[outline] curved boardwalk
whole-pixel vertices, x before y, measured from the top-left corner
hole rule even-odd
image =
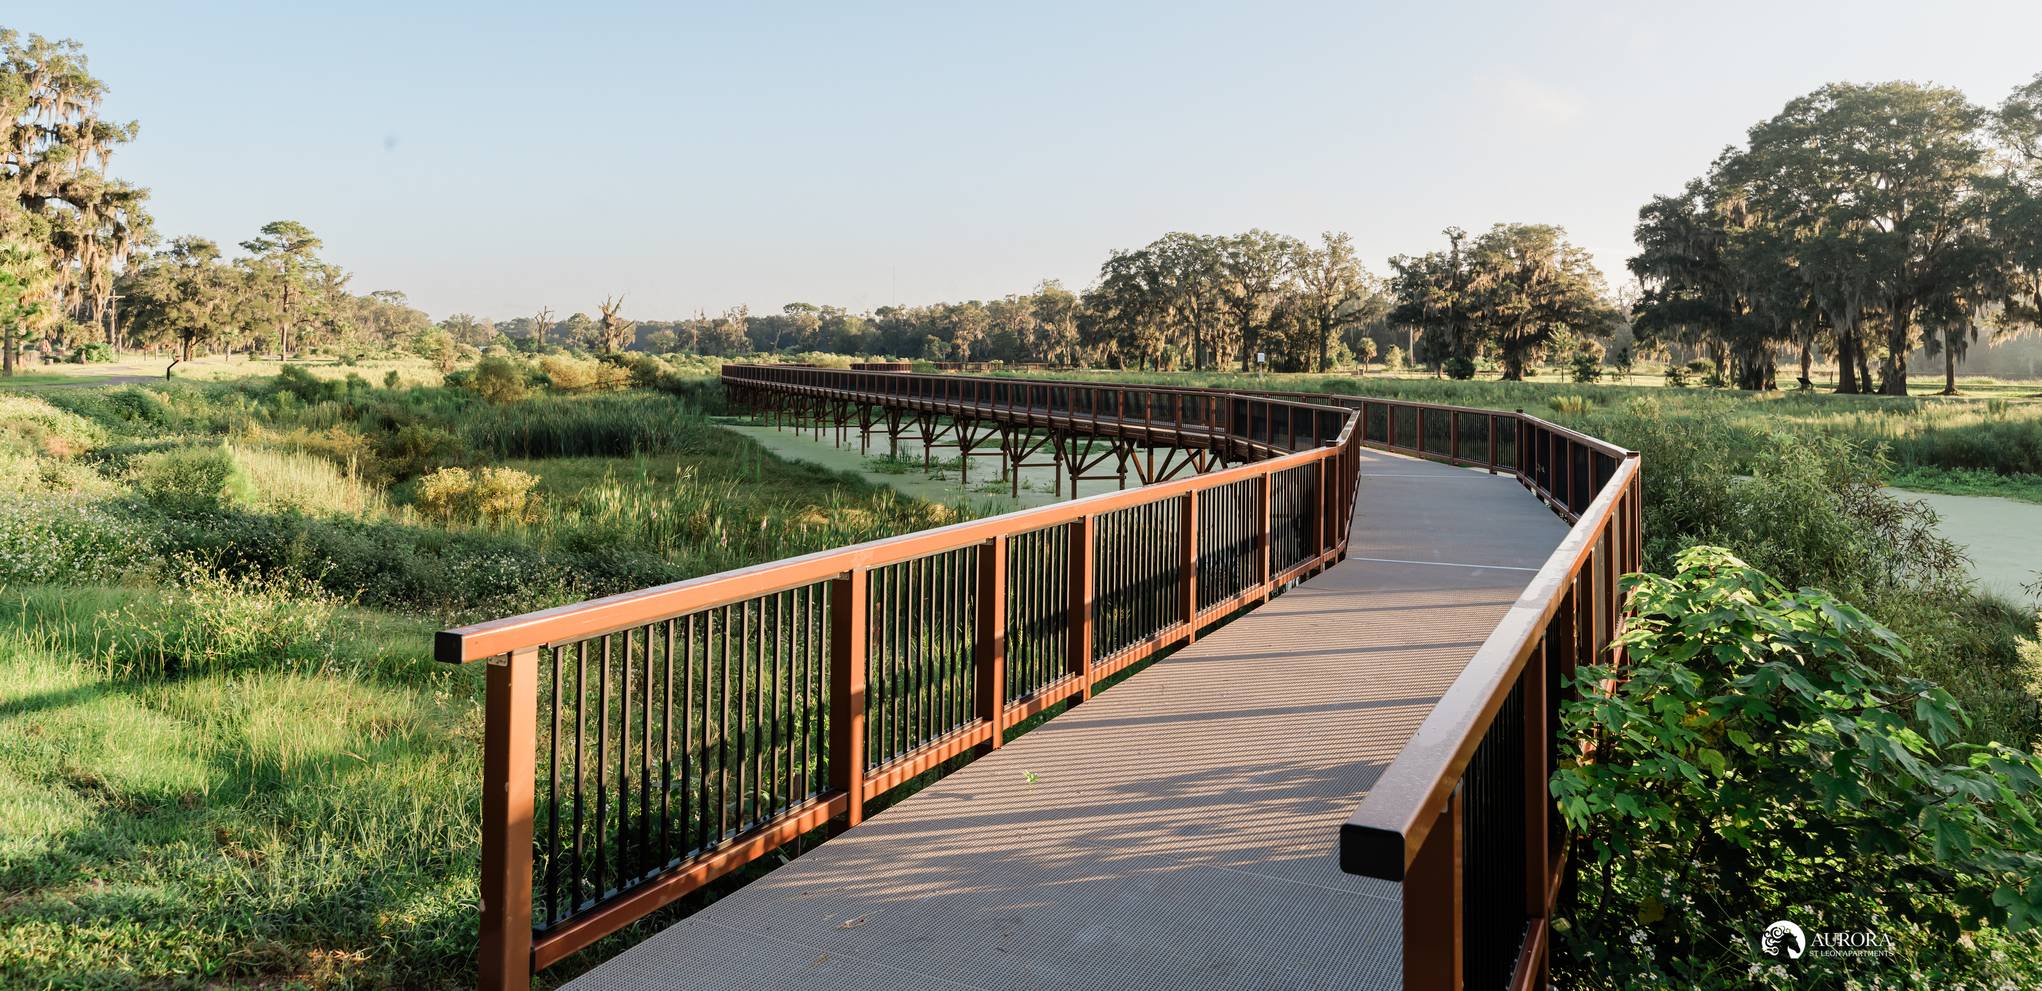
[[[1397,885],[1341,872],[1334,851],[1340,826],[1567,532],[1567,526],[1512,478],[1369,451],[1360,466],[1368,494],[1358,510],[1347,560],[580,977],[573,989],[1339,989],[1401,987]]]

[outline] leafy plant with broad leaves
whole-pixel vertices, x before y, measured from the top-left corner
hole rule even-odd
[[[1908,647],[1859,610],[1819,590],[1790,591],[1720,547],[1694,547],[1679,554],[1675,576],[1631,575],[1634,615],[1618,641],[1629,658],[1623,668],[1581,667],[1559,712],[1564,752],[1588,754],[1557,769],[1550,788],[1575,843],[1579,883],[1574,911],[1555,923],[1568,984],[1591,987],[1876,986],[1880,984],[2029,986],[2042,977],[2042,947],[2031,933],[2042,913],[2042,758],[2003,745],[1958,743],[1966,716],[1941,687],[1877,672],[1907,669]],[[1892,940],[1879,955],[1778,960],[1761,954],[1758,936],[1776,919],[1792,920],[1810,932],[1868,931]]]

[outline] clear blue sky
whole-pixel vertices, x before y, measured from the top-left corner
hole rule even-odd
[[[332,3],[31,2],[10,4],[0,24],[86,43],[94,71],[111,85],[108,114],[141,121],[141,138],[115,159],[116,171],[149,187],[161,229],[237,243],[271,218],[309,223],[362,290],[398,288],[435,315],[590,311],[605,293],[628,292],[627,315],[650,318],[801,300],[854,307],[1004,295],[1051,277],[1088,285],[1110,248],[1135,246],[1171,229],[1224,233],[1260,226],[1300,236],[1347,229],[1376,273],[1389,255],[1436,246],[1440,227],[1514,221],[1560,223],[1620,282],[1636,209],[1651,194],[1675,190],[1748,126],[1825,81],[1907,78],[1958,86],[1987,103],[2042,70],[2042,3],[1724,3],[874,4]]]

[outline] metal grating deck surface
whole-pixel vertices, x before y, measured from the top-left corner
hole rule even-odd
[[[1214,989],[1398,989],[1401,924],[1394,884],[1341,873],[1334,852],[1339,827],[1565,533],[1566,525],[1528,495],[1514,478],[1364,451],[1363,491],[1348,560],[574,980],[573,991],[676,989]]]

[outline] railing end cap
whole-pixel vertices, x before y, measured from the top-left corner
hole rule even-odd
[[[1406,841],[1401,833],[1351,821],[1342,825],[1339,838],[1339,864],[1342,872],[1397,882],[1404,881],[1406,869]]]
[[[464,636],[457,630],[442,630],[435,633],[434,644],[434,659],[440,663],[459,664],[466,663],[468,659],[464,655]]]

